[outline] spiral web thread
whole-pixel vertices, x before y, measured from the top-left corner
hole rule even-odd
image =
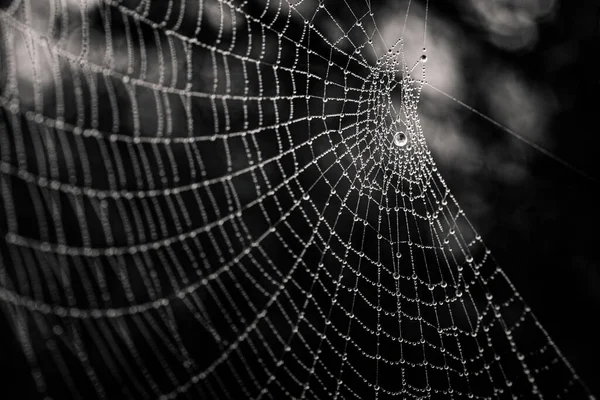
[[[0,304],[27,361],[37,393],[46,398],[441,398],[592,398],[588,391],[496,263],[439,174],[423,136],[417,108],[425,77],[426,57],[406,59],[403,38],[388,47],[380,32],[370,2],[195,1],[17,0],[0,2],[0,104],[1,176]]]

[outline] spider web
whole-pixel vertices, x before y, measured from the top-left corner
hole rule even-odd
[[[36,391],[44,398],[406,398],[591,398],[589,392],[497,264],[444,182],[428,149],[418,115],[419,98],[426,79],[426,35],[421,58],[408,59],[403,36],[391,46],[383,40],[371,2],[208,1],[60,0],[45,2],[0,1],[0,98],[1,176],[0,303],[26,359]]]

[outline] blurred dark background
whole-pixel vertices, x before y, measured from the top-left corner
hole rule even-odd
[[[600,317],[600,256],[597,247],[600,212],[596,195],[599,186],[597,118],[600,60],[596,55],[600,45],[600,3],[593,1],[511,1],[491,2],[473,1],[430,2],[433,13],[445,22],[458,40],[441,41],[461,60],[456,73],[460,95],[449,89],[451,95],[542,147],[587,175],[577,173],[529,146],[465,108],[431,90],[425,92],[426,102],[445,105],[450,115],[438,116],[439,106],[431,108],[430,119],[424,121],[424,132],[438,157],[442,172],[461,204],[504,270],[530,305],[553,339],[596,395],[600,395],[599,366],[600,349],[598,321]],[[430,63],[427,68],[435,69],[435,52]]]

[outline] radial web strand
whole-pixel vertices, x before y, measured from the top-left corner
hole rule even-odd
[[[357,399],[388,398],[417,399],[592,398],[587,389],[496,262],[443,180],[428,148],[419,117],[419,100],[426,81],[426,33],[420,37],[423,53],[410,59],[405,36],[386,44],[370,1],[184,0],[0,0],[0,305],[27,367],[34,391],[41,398],[150,398]],[[398,25],[412,12],[410,2]]]

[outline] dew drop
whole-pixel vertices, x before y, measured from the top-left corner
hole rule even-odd
[[[428,59],[427,55],[425,54],[424,54],[420,57],[420,61],[423,63],[426,63]]]
[[[406,145],[408,141],[408,138],[405,133],[401,132],[399,132],[394,135],[394,144],[399,147],[402,147]]]

